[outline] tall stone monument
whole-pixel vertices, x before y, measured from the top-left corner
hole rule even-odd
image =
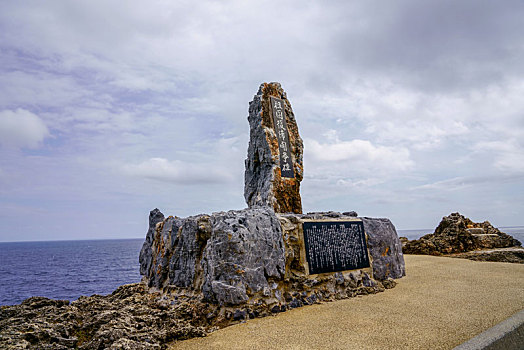
[[[283,311],[324,300],[333,300],[382,291],[395,285],[393,280],[406,275],[400,240],[393,225],[388,219],[358,217],[355,212],[323,212],[303,214],[299,189],[303,174],[303,146],[291,106],[279,83],[263,83],[249,106],[250,139],[246,163],[244,196],[250,208],[181,218],[172,216],[166,217],[156,209],[150,213],[149,228],[140,256],[140,271],[149,287],[164,291],[175,306],[179,296],[190,297],[207,305],[200,311],[209,324],[222,326],[232,322]]]
[[[277,213],[302,213],[302,207],[300,193],[300,183],[303,178],[303,143],[300,137],[294,114],[286,94],[279,83],[273,82],[271,83],[263,83],[249,105],[250,142],[246,161],[244,197],[249,207],[271,207]]]

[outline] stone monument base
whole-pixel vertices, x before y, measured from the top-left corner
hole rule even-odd
[[[354,212],[342,213],[276,214],[271,208],[252,208],[181,218],[171,216],[167,218],[157,209],[151,211],[148,233],[140,254],[141,273],[150,288],[164,292],[166,298],[175,302],[179,297],[192,298],[200,305],[205,305],[209,324],[221,326],[248,318],[259,317],[314,303],[379,292],[395,286],[394,280],[405,275],[404,261],[399,240],[394,227],[388,219],[358,218]],[[313,274],[308,273],[303,236],[303,221],[361,221],[367,236],[370,266],[366,268]]]

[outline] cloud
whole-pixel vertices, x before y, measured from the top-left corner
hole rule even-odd
[[[375,145],[367,140],[362,140],[358,139],[350,141],[341,141],[337,138],[329,143],[321,143],[313,139],[305,139],[305,148],[315,162],[322,163],[341,163],[350,164],[354,167],[364,168],[368,170],[397,171],[406,171],[413,167],[414,163],[410,158],[410,153],[408,149],[401,147],[390,147]]]
[[[36,115],[24,109],[20,109],[13,110],[6,110],[0,111],[0,142],[4,147],[25,148],[35,148],[39,146],[45,138],[49,136],[50,132],[44,122]]]
[[[190,163],[177,160],[172,161],[162,158],[152,158],[138,164],[130,164],[123,167],[124,172],[129,175],[171,183],[186,185],[217,184],[230,182],[232,179],[231,173],[225,169],[220,167],[214,167],[207,164]]]
[[[522,66],[519,62],[518,57],[522,58],[523,46],[519,43],[518,34],[523,28],[522,17],[524,10],[522,2],[515,0],[505,1],[504,6],[494,3],[485,3],[480,7],[476,1],[469,0],[457,2],[451,0],[418,2],[414,1],[392,2],[385,4],[375,1],[332,6],[338,13],[331,13],[325,18],[326,25],[332,28],[331,46],[338,64],[360,70],[372,75],[387,76],[419,90],[432,91],[446,91],[461,89],[503,81],[511,72],[522,74]]]
[[[439,192],[444,191],[449,192],[467,189],[479,185],[489,185],[514,183],[524,179],[524,173],[519,174],[494,175],[474,176],[462,176],[433,182],[410,188],[413,193],[416,193],[420,190],[424,190],[420,193],[427,193],[424,191],[434,191]]]
[[[505,172],[514,173],[519,173],[524,174],[524,143],[514,139],[509,139],[507,140],[501,141],[479,142],[471,147],[475,152],[490,153],[494,154],[493,166]]]
[[[464,191],[485,193],[486,198],[469,204],[483,207],[488,202],[508,200],[500,214],[519,218],[523,208],[516,189],[523,188],[521,177],[507,184],[503,176],[523,174],[524,88],[523,2],[514,0],[498,3],[444,0],[384,2],[350,2],[346,1],[314,2],[264,0],[255,3],[238,0],[193,2],[187,1],[145,3],[131,0],[124,6],[115,1],[30,1],[0,3],[0,111],[31,111],[46,125],[39,137],[2,135],[0,189],[17,189],[13,196],[35,202],[51,197],[59,204],[73,197],[108,203],[107,192],[125,193],[128,205],[155,206],[161,197],[178,198],[176,212],[189,214],[208,208],[224,210],[231,204],[242,202],[242,177],[249,132],[247,117],[248,104],[262,81],[280,81],[292,104],[304,144],[305,179],[302,183],[302,198],[312,210],[347,206],[349,202],[368,208],[368,214],[375,215],[377,201],[411,201],[419,208],[426,207],[431,185],[443,181],[440,188],[459,187],[475,175],[488,173],[493,182],[505,182],[494,190],[485,182],[471,182]],[[411,225],[413,207],[383,204],[383,216],[396,211]],[[38,147],[51,132],[53,136],[43,152],[10,152],[4,147]],[[462,191],[442,191],[449,202],[461,202]]]

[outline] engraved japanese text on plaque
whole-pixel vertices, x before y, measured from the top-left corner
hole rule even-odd
[[[278,143],[280,160],[281,177],[294,178],[294,173],[289,140],[284,107],[284,101],[280,99],[271,96],[271,107],[276,135]]]
[[[370,267],[370,263],[368,253],[364,229],[362,221],[323,221],[309,222],[303,222],[303,228],[306,256],[309,267],[309,273],[313,274],[358,269]]]

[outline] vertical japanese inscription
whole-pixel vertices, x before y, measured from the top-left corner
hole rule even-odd
[[[309,273],[312,274],[350,270],[370,267],[369,259],[364,230],[362,221],[320,221],[316,222],[303,222],[303,228],[306,256],[309,268]]]
[[[270,99],[275,131],[277,138],[279,151],[280,161],[281,177],[294,178],[294,173],[290,149],[289,139],[285,115],[284,104],[283,100],[271,96]]]

